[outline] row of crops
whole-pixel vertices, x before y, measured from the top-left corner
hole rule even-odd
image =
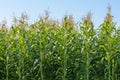
[[[21,19],[14,23],[16,24],[11,25],[10,29],[5,28],[5,24],[1,26],[0,33],[0,80],[120,80],[120,29],[116,27],[116,23],[112,21],[112,17],[108,11],[108,13],[104,21],[96,30],[91,20],[91,15],[89,14],[85,17],[84,17],[83,21],[79,22],[75,24],[71,16],[65,16],[62,22],[63,23],[58,23],[57,21],[49,20],[48,16],[42,18],[33,24],[29,25],[25,19],[25,18],[24,14]]]

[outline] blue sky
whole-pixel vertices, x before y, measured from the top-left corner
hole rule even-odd
[[[8,24],[10,24],[13,17],[13,14],[15,14],[15,16],[20,16],[22,12],[26,11],[25,12],[29,15],[30,22],[33,22],[38,19],[40,14],[43,14],[45,10],[49,10],[50,14],[54,20],[55,19],[61,20],[63,16],[67,13],[68,14],[72,14],[74,18],[75,21],[77,21],[81,20],[82,16],[84,16],[88,13],[87,12],[91,11],[93,14],[93,19],[95,26],[97,26],[101,23],[102,23],[106,14],[107,10],[107,6],[110,5],[112,6],[112,14],[114,17],[114,21],[117,22],[117,25],[120,25],[120,9],[119,11],[120,5],[119,6],[120,0],[1,0],[0,5],[0,21],[1,21],[5,18],[8,22]]]

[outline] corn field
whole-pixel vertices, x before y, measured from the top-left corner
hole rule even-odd
[[[80,23],[79,21],[76,25],[73,20],[72,16],[65,16],[63,19],[62,23],[60,23],[54,20],[50,20],[48,15],[44,16],[46,17],[41,17],[39,20],[32,24],[28,24],[27,20],[25,15],[22,15],[21,19],[17,20],[15,20],[14,24],[11,25],[10,29],[6,28],[5,24],[1,25],[0,34],[0,80],[120,80],[120,28],[116,26],[116,22],[113,22],[111,14],[108,12],[102,24],[95,29],[94,26],[93,22],[92,22],[90,13],[86,16],[84,18]]]

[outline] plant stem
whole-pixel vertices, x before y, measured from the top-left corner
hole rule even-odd
[[[114,78],[115,67],[114,63],[115,65],[114,60],[113,58],[112,63],[112,80],[116,80]]]
[[[85,76],[87,76],[87,80],[89,80],[89,53],[87,51],[87,60],[86,64],[87,62],[86,71],[87,75]]]
[[[40,69],[41,73],[40,71],[41,76],[41,80],[43,80],[43,67],[42,69],[43,64],[42,66],[43,60],[43,53],[41,53],[40,58],[41,60],[40,65]]]
[[[19,54],[19,71],[18,69],[19,74],[17,75],[19,75],[19,79],[17,80],[21,80],[21,56]]]
[[[86,41],[86,80],[89,80],[89,56],[88,47],[88,43]]]
[[[67,71],[66,70],[67,66],[67,62],[66,55],[67,57],[66,52],[66,51],[65,49],[64,56],[64,64],[63,71],[64,73],[63,80],[66,80]]]
[[[8,64],[9,57],[7,55],[6,60],[7,60],[6,69],[6,80],[8,80],[9,73]]]
[[[110,57],[108,55],[108,80],[111,80],[111,75],[110,64]]]

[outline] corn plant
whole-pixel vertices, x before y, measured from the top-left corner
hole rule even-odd
[[[20,19],[16,19],[15,23],[11,25],[10,29],[6,29],[4,24],[0,29],[0,80],[119,80],[120,78],[120,28],[116,28],[116,24],[112,19],[112,17],[110,12],[108,12],[102,24],[96,29],[95,30],[94,25],[91,18],[91,13],[88,13],[88,15],[84,17],[82,21],[81,21],[76,24],[74,21],[72,16],[65,16],[63,19],[62,23],[57,22],[59,21],[49,19],[49,15],[43,16],[39,20],[32,24],[28,24],[25,14],[22,14],[21,18]]]

